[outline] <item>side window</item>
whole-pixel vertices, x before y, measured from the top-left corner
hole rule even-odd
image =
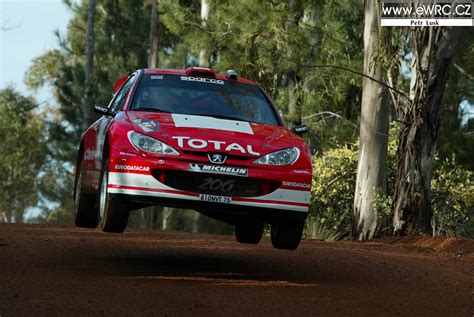
[[[137,77],[134,73],[123,86],[117,94],[114,99],[110,107],[111,107],[112,112],[118,112],[121,108],[131,87],[135,81]]]

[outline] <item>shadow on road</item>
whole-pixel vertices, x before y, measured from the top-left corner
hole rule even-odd
[[[128,278],[152,280],[162,280],[211,282],[222,284],[265,284],[269,286],[280,285],[306,286],[315,285],[303,282],[303,277],[295,275],[295,271],[288,266],[287,258],[273,258],[269,264],[268,257],[245,254],[240,255],[234,251],[225,251],[217,250],[215,254],[208,251],[187,249],[188,250],[178,250],[169,248],[155,252],[149,253],[140,252],[129,254],[117,254],[100,257],[100,261],[107,263],[109,274]]]

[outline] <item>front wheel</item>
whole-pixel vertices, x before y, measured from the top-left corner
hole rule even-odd
[[[278,249],[295,250],[298,246],[301,240],[303,232],[305,220],[287,220],[284,222],[273,223],[271,226],[271,241],[273,246]]]
[[[75,213],[75,225],[79,227],[89,228],[93,228],[97,227],[98,223],[98,209],[94,207],[95,203],[95,199],[94,195],[88,194],[84,192],[83,179],[83,166],[82,161],[78,166],[76,171],[77,175],[76,178],[74,191]]]
[[[263,232],[264,227],[263,223],[248,223],[244,224],[236,224],[235,229],[235,234],[237,241],[241,243],[254,244],[258,244],[261,239]]]
[[[99,196],[99,227],[103,232],[121,233],[125,230],[128,222],[129,212],[126,207],[117,200],[113,200],[108,192],[109,176],[108,167],[109,163],[107,160],[104,165],[101,181]]]

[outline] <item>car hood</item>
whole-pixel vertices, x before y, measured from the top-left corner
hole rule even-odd
[[[265,124],[223,119],[206,116],[130,111],[127,115],[136,131],[156,138],[172,146],[178,150],[224,153],[249,157],[257,157],[278,150],[296,146],[300,148],[303,144],[303,140],[295,135],[285,127]]]

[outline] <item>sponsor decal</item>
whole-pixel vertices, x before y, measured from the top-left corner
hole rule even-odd
[[[283,181],[282,185],[284,186],[293,187],[309,189],[311,186],[311,184],[305,183],[291,182]]]
[[[243,154],[248,154],[256,156],[260,156],[260,153],[253,150],[252,145],[247,145],[243,146],[238,143],[232,143],[228,144],[227,142],[223,141],[211,140],[193,139],[189,137],[183,136],[173,136],[172,138],[177,140],[178,146],[181,148],[183,148],[186,141],[187,146],[196,149],[205,149],[212,146],[215,151],[223,150],[229,152],[233,150],[241,152]]]
[[[115,165],[115,168],[118,170],[136,171],[148,171],[151,169],[147,166],[143,166],[131,165]]]
[[[246,177],[248,174],[248,170],[244,168],[229,167],[227,166],[208,165],[191,163],[189,165],[189,170],[194,172],[207,173],[223,174],[228,175],[233,175]]]
[[[90,148],[86,150],[84,154],[84,160],[94,160],[94,156],[96,151],[94,149]]]
[[[127,152],[120,152],[119,155],[124,156],[136,156],[136,154]]]
[[[158,79],[159,80],[163,79],[163,75],[152,75],[150,78],[153,80]]]
[[[205,179],[204,179],[203,183],[198,187],[201,190],[206,190],[219,191],[224,193],[227,194],[234,188],[235,184],[235,179],[224,181],[219,178],[215,178],[209,177]]]
[[[144,132],[148,132],[157,131],[159,127],[159,125],[156,121],[152,120],[144,119],[136,119],[132,121],[139,126]]]
[[[218,153],[209,153],[208,156],[210,162],[216,164],[224,164],[227,158],[227,155]]]
[[[214,84],[224,85],[224,81],[222,80],[215,79],[211,78],[198,77],[186,76],[181,76],[180,79],[184,81],[191,81],[207,83]]]

